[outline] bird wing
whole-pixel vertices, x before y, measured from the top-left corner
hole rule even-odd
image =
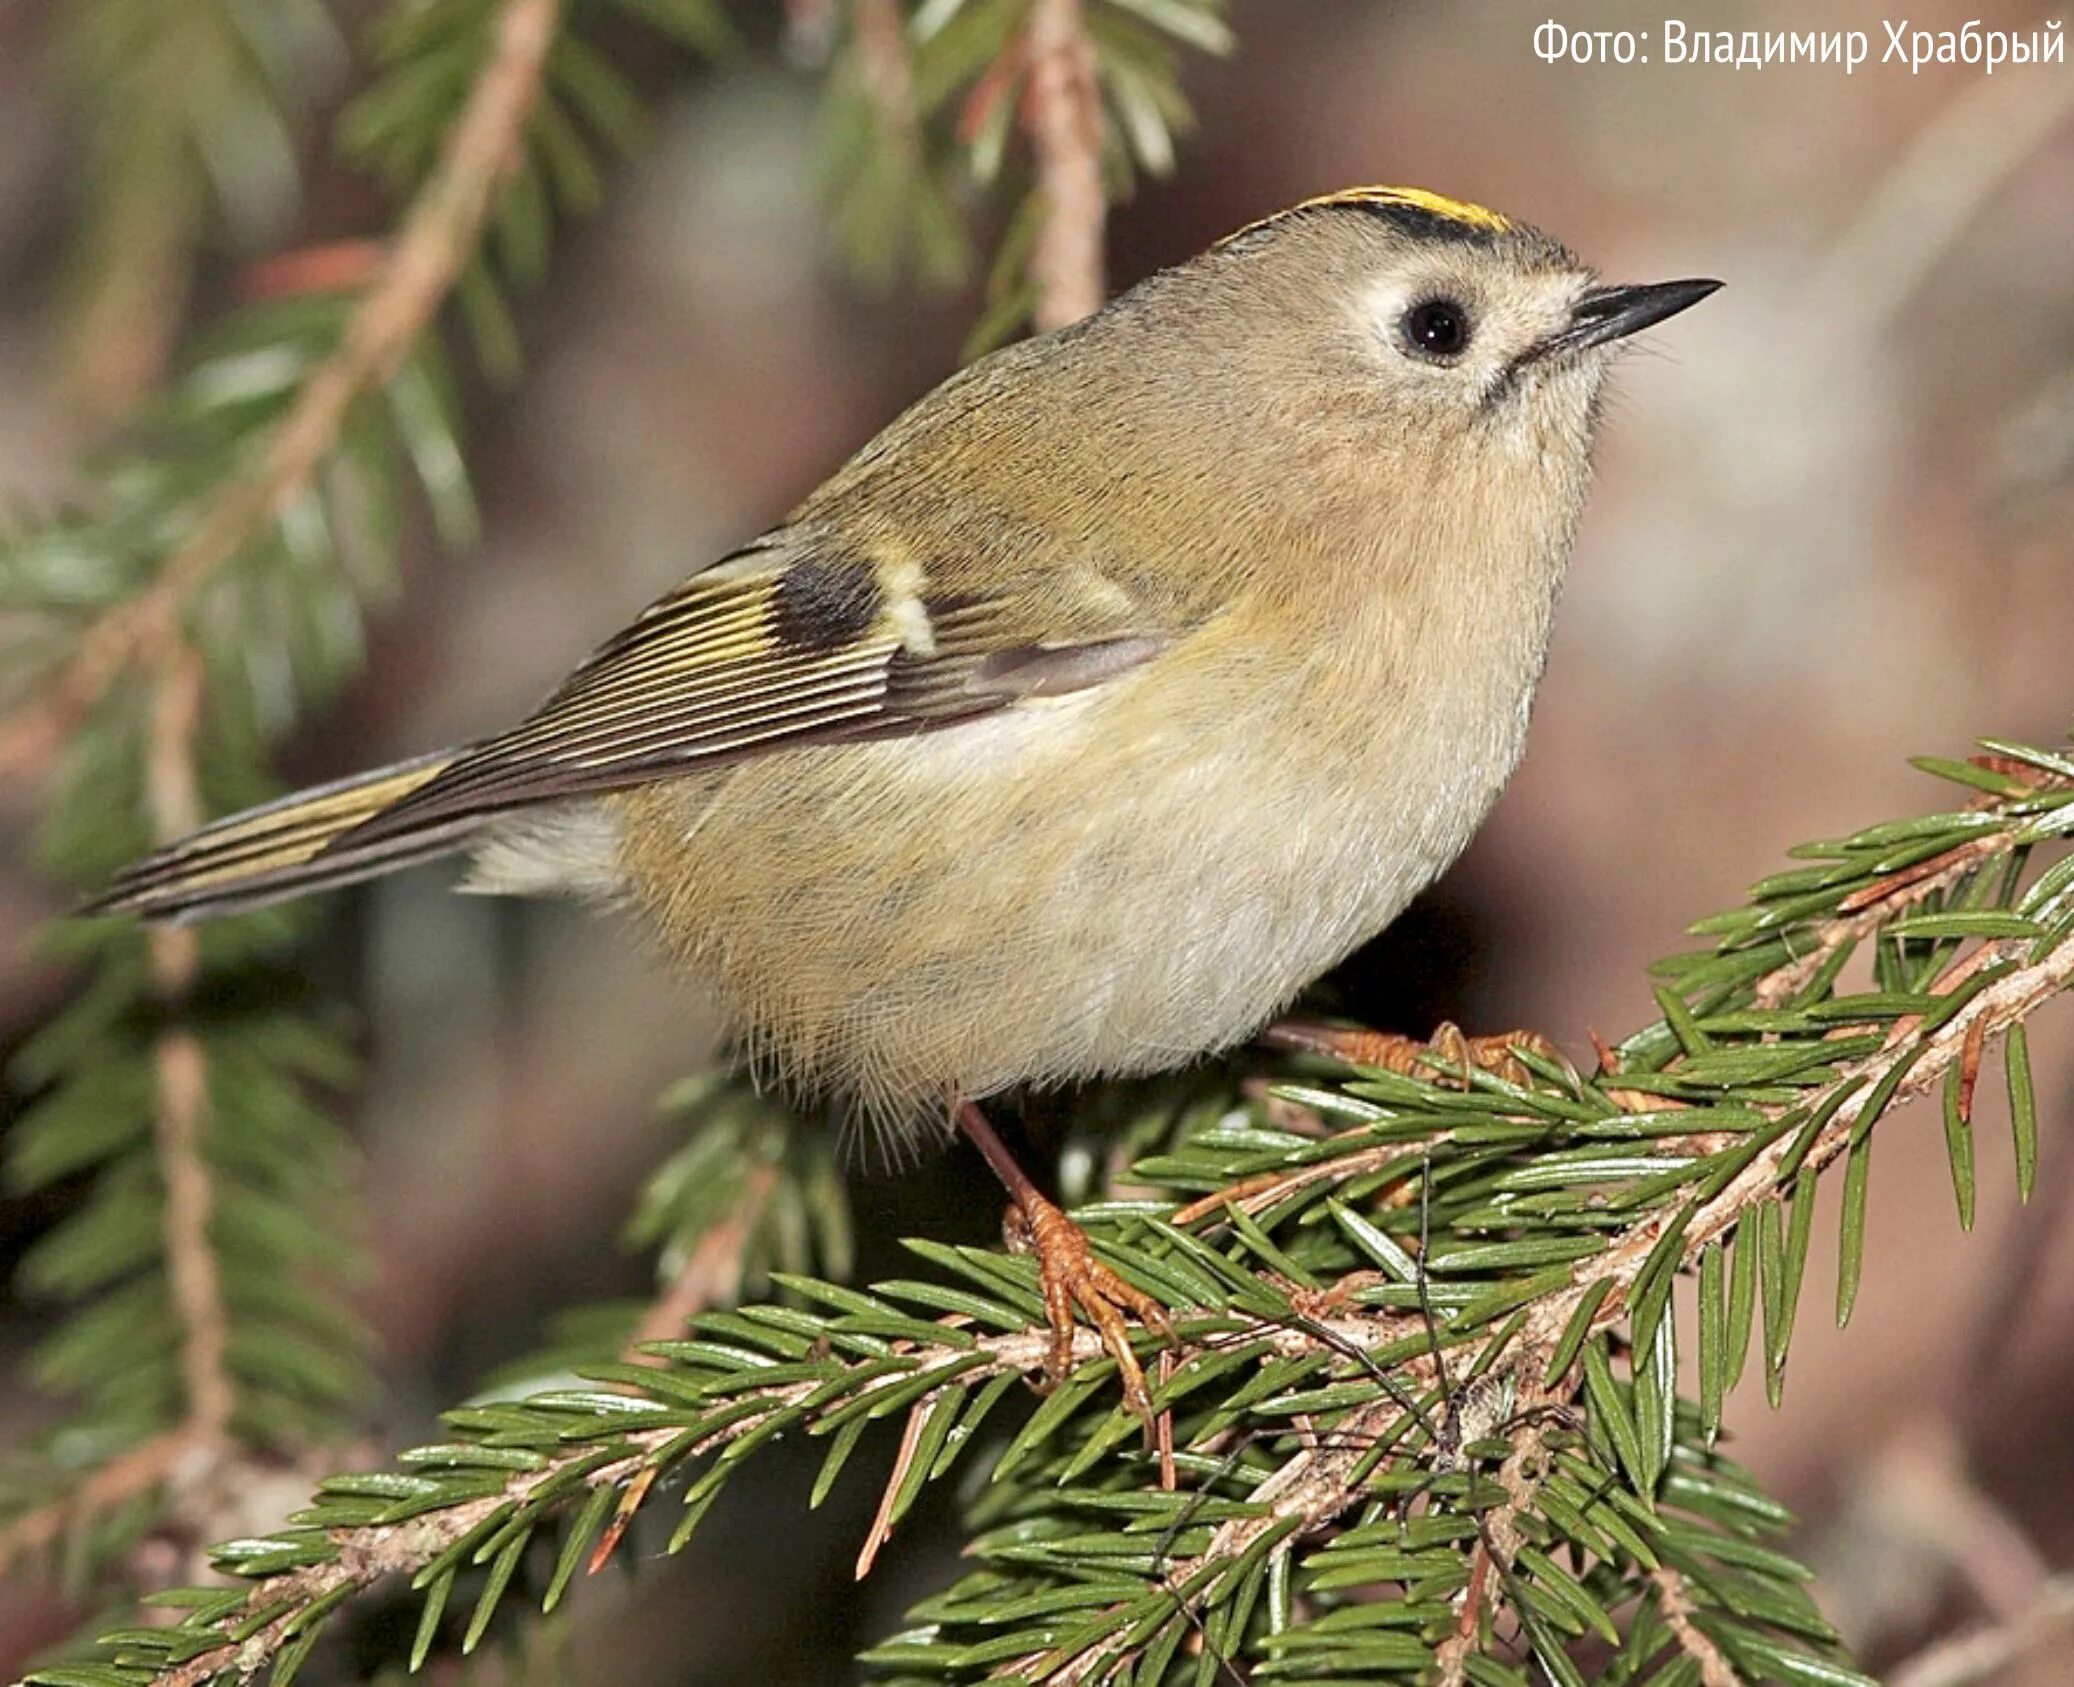
[[[358,848],[397,835],[532,804],[621,789],[782,748],[919,732],[1108,681],[1150,658],[1181,630],[1094,569],[1045,569],[983,590],[932,581],[926,570],[886,551],[842,547],[824,537],[783,530],[701,572],[654,604],[577,669],[550,698],[517,726],[464,752],[426,783],[337,841]]]

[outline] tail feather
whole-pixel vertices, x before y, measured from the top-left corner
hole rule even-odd
[[[250,908],[365,878],[455,850],[481,823],[481,816],[463,816],[417,830],[356,843],[353,831],[431,780],[454,760],[454,752],[439,752],[294,794],[226,818],[166,846],[126,868],[84,914],[137,914],[146,918],[185,920]]]

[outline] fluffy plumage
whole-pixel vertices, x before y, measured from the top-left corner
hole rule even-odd
[[[472,746],[232,818],[137,865],[104,906],[176,918],[296,893],[465,845],[475,851],[474,889],[572,890],[634,903],[683,967],[726,1006],[748,1050],[792,1083],[855,1098],[880,1125],[904,1131],[1009,1086],[1162,1069],[1241,1038],[1394,915],[1460,851],[1515,767],[1585,484],[1600,381],[1612,340],[1699,297],[1711,284],[1605,290],[1557,244],[1494,213],[1407,190],[1357,190],[1267,220],[1127,293],[1089,321],[984,359],[924,397],[772,531],[651,606],[517,727]],[[1469,324],[1453,351],[1410,314],[1438,299]]]

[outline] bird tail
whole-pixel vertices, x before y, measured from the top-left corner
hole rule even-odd
[[[222,819],[131,864],[84,912],[183,921],[246,909],[370,877],[456,850],[486,817],[463,816],[356,844],[353,831],[431,780],[455,759],[455,751],[435,753],[294,794]]]

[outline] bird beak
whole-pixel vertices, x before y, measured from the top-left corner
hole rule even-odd
[[[1661,322],[1710,296],[1723,285],[1714,279],[1687,279],[1653,284],[1600,286],[1587,290],[1574,307],[1568,324],[1532,347],[1529,359],[1565,356],[1632,335]]]

